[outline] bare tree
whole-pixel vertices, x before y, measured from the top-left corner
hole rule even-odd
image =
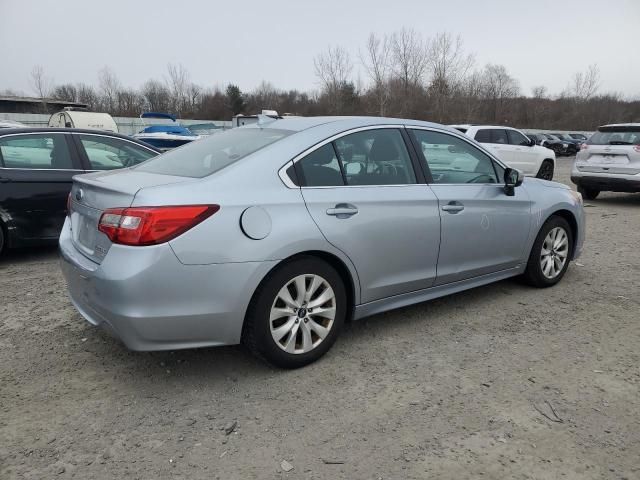
[[[142,95],[145,101],[145,108],[151,111],[165,112],[170,110],[171,94],[166,86],[162,83],[156,80],[151,79],[146,82],[145,83],[142,88]]]
[[[180,64],[176,65],[169,63],[167,67],[168,76],[167,83],[172,95],[173,104],[172,106],[175,113],[180,116],[182,111],[185,107],[189,96],[188,89],[190,84],[188,71]]]
[[[600,85],[600,74],[598,64],[593,64],[588,66],[587,70],[584,72],[577,72],[574,76],[569,89],[571,96],[583,101],[588,100],[595,95]]]
[[[548,97],[547,87],[545,86],[534,86],[532,89],[532,94],[533,98],[538,99],[543,99]]]
[[[492,115],[492,121],[496,121],[500,123],[504,123],[504,105],[506,100],[516,97],[519,93],[519,84],[514,78],[509,75],[504,65],[488,64],[485,68],[483,75],[483,95],[491,107]]]
[[[349,53],[342,47],[337,46],[335,47],[329,47],[327,51],[319,54],[314,59],[315,72],[320,82],[323,93],[329,102],[331,113],[338,114],[342,112],[343,103],[342,94],[345,89],[349,84],[349,79],[353,66]]]
[[[391,38],[392,66],[394,75],[399,78],[405,87],[421,85],[427,70],[428,60],[428,41],[423,39],[415,30],[403,28],[402,30],[393,34]]]
[[[474,63],[474,56],[465,52],[461,36],[454,37],[449,33],[443,32],[438,34],[430,41],[427,59],[427,65],[431,80],[429,89],[434,101],[439,122],[444,121],[445,112],[449,99],[461,85],[462,82]]]
[[[373,84],[373,92],[377,99],[378,113],[381,117],[385,115],[386,106],[390,97],[388,81],[389,81],[391,70],[391,39],[387,36],[380,38],[373,33],[371,33],[368,38],[364,52],[359,53],[361,62]]]
[[[43,68],[40,64],[33,67],[30,76],[31,86],[32,88],[39,98],[44,100],[50,93],[51,88],[52,84],[52,80],[46,76]]]
[[[99,87],[102,97],[101,101],[103,106],[108,112],[114,112],[116,108],[118,93],[122,88],[120,83],[114,72],[109,67],[105,66],[99,71],[98,75]]]

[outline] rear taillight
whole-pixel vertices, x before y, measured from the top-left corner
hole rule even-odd
[[[220,209],[219,205],[189,205],[185,206],[137,207],[108,209],[102,214],[97,228],[106,235],[114,243],[133,246],[142,246],[160,244],[175,238],[198,224],[215,213]]]
[[[70,192],[67,198],[66,207],[66,213],[68,217],[70,215],[71,205],[71,194]]]
[[[580,150],[586,150],[588,147],[589,146],[585,143],[582,143],[580,146]]]
[[[633,147],[635,151],[640,153],[640,144],[636,145],[633,146],[635,147]]]

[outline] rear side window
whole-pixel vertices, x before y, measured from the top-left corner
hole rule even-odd
[[[588,144],[597,145],[640,145],[640,127],[624,127],[622,128],[614,128],[599,130],[592,135],[587,142]]]
[[[477,141],[481,143],[491,143],[491,137],[490,130],[486,129],[482,129],[477,131],[474,138]]]
[[[109,170],[132,166],[136,165],[157,155],[157,153],[153,151],[126,140],[112,137],[93,135],[78,135],[78,136],[86,154],[90,165],[90,169],[97,170]]]
[[[137,170],[160,174],[201,178],[212,174],[241,159],[293,133],[292,131],[287,130],[260,128],[236,128],[188,144],[175,150],[170,151],[151,159],[136,167]]]
[[[417,183],[411,160],[401,133],[396,129],[372,129],[346,135],[317,149],[296,163],[297,171],[302,180],[301,185],[311,187],[353,185],[363,186],[386,185],[404,185]]]
[[[498,144],[508,144],[509,140],[507,135],[507,131],[502,129],[492,129],[491,132],[491,143]]]
[[[63,134],[31,134],[4,137],[0,138],[0,164],[6,168],[27,169],[74,169],[73,161]]]

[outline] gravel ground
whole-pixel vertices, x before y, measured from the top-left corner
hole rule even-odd
[[[12,252],[0,261],[0,478],[142,478],[244,478],[372,479],[437,478],[640,478],[640,247],[640,195],[607,194],[587,204],[588,229],[585,253],[556,288],[537,291],[511,280],[377,316],[350,325],[324,360],[298,371],[280,371],[258,362],[239,347],[156,353],[132,353],[102,331],[89,326],[69,304],[54,249]],[[560,159],[558,179],[568,183],[570,159]]]

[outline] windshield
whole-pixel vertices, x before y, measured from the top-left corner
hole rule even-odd
[[[161,155],[139,165],[134,169],[153,173],[200,178],[210,175],[243,158],[293,133],[292,131],[286,130],[249,128],[236,128],[189,144]]]
[[[640,126],[636,127],[616,128],[607,129],[606,131],[597,131],[590,137],[587,143],[594,145],[636,145],[640,144]]]

